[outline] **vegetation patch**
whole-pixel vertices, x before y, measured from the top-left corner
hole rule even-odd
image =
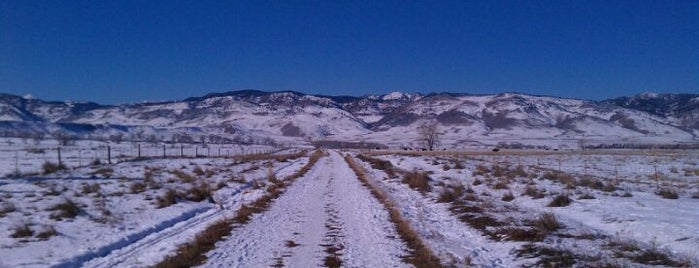
[[[430,183],[429,185],[430,178],[427,173],[418,171],[409,172],[405,173],[402,181],[406,184],[413,189],[423,193],[429,192],[431,189]]]
[[[565,207],[571,204],[572,203],[572,199],[566,194],[559,194],[546,206],[551,207]]]
[[[675,190],[668,188],[662,188],[655,193],[665,199],[677,199],[679,198],[678,194]]]
[[[65,218],[74,218],[78,216],[82,211],[80,207],[70,199],[66,199],[64,202],[57,204],[47,210],[52,211],[57,211],[51,215],[51,218],[57,220],[61,220]]]

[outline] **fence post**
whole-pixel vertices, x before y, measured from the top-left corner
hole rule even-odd
[[[181,158],[184,158],[183,147],[183,145],[181,145],[180,150],[180,154]]]
[[[107,152],[108,164],[112,164],[111,159],[111,148],[108,144],[107,148]]]
[[[163,158],[166,158],[166,145],[163,145]]]
[[[141,158],[141,146],[139,142],[138,147],[138,158]]]
[[[58,148],[57,146],[58,162],[59,166],[63,165],[62,164],[61,151],[60,145]]]
[[[15,151],[15,174],[19,175],[20,173],[18,166],[18,151]]]

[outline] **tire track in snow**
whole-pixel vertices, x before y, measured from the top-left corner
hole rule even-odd
[[[266,212],[256,215],[249,223],[234,230],[227,240],[218,243],[216,248],[208,253],[208,261],[202,267],[321,267],[328,255],[324,246],[331,242],[333,246],[342,245],[335,253],[344,266],[351,267],[410,267],[400,258],[406,254],[406,248],[389,219],[388,213],[383,207],[358,180],[353,172],[338,153],[332,151],[330,156],[320,160],[306,176],[298,179]],[[328,240],[330,233],[335,239]]]

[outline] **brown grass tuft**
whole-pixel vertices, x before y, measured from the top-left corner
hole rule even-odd
[[[572,203],[572,199],[570,199],[569,195],[565,194],[559,194],[546,206],[551,207],[564,207],[569,205]]]
[[[677,199],[679,198],[678,194],[675,190],[668,188],[663,188],[656,192],[656,194],[666,199]]]
[[[408,184],[408,186],[422,193],[429,192],[431,189],[429,182],[430,179],[426,172],[414,171],[412,172],[408,172],[404,175],[403,180],[404,183]]]

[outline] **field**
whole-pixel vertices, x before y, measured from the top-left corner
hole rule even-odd
[[[37,145],[14,139],[2,144],[0,191],[0,257],[0,267],[171,267],[175,265],[211,267],[510,267],[690,267],[699,265],[699,210],[699,151],[577,151],[573,152],[513,151],[428,152],[284,149],[211,145],[204,149],[187,145],[165,145],[166,157],[162,157],[162,145],[142,146],[140,159],[137,144],[111,144],[109,157],[98,142],[81,142],[61,150],[65,167],[58,167],[53,149],[58,145],[47,142]]]

